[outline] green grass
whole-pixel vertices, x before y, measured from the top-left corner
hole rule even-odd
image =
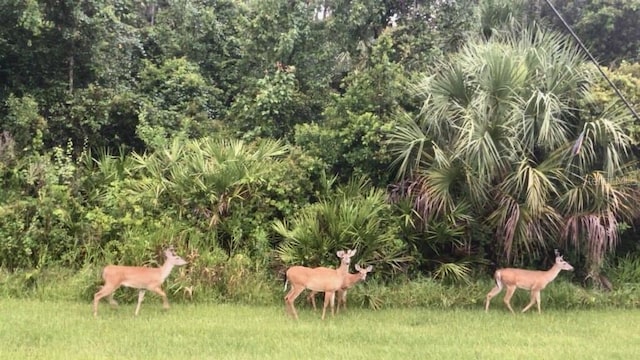
[[[640,313],[634,310],[544,311],[541,316],[534,312],[512,316],[497,301],[487,315],[482,309],[472,310],[391,309],[378,311],[362,309],[349,309],[335,317],[321,322],[319,313],[298,305],[300,318],[297,322],[285,316],[284,307],[260,307],[207,304],[174,304],[169,311],[162,311],[159,301],[148,295],[137,318],[133,316],[134,304],[125,304],[114,310],[105,303],[101,303],[99,318],[92,318],[90,303],[9,299],[0,299],[0,359],[315,359],[607,359],[634,359],[640,351],[637,329]]]

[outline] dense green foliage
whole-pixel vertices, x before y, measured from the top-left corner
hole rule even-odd
[[[425,276],[446,284],[467,283],[504,264],[540,268],[549,267],[553,248],[559,247],[579,270],[575,280],[598,279],[621,259],[636,259],[640,253],[636,238],[638,192],[634,159],[640,140],[640,125],[570,38],[554,31],[550,17],[539,2],[488,1],[256,0],[172,0],[144,3],[128,0],[42,1],[0,0],[0,209],[0,269],[24,275],[26,286],[50,267],[92,272],[107,263],[156,265],[162,262],[162,249],[171,243],[190,262],[173,282],[173,293],[210,294],[226,300],[259,299],[290,264],[335,266],[335,250],[358,248],[357,263],[373,265],[381,284]],[[638,6],[610,1],[595,1],[583,8],[578,0],[560,6],[588,43],[610,67],[603,69],[636,109],[639,103],[638,42],[632,17]],[[592,30],[606,22],[606,38]]]
[[[552,1],[568,24],[583,41],[598,61],[604,65],[618,62],[625,60],[634,62],[640,60],[640,25],[637,20],[640,16],[640,0],[599,0],[595,1],[575,0]],[[548,6],[541,4],[540,9],[540,14],[542,18],[551,23],[560,31],[566,31],[564,26]]]
[[[416,178],[416,209],[426,224],[448,220],[453,216],[466,222],[460,226],[460,240],[469,247],[487,249],[507,263],[534,256],[557,240],[557,246],[570,242],[577,251],[583,251],[590,270],[598,270],[606,252],[612,250],[617,242],[619,222],[633,221],[637,213],[633,202],[638,196],[635,184],[616,180],[627,174],[631,165],[627,155],[632,145],[627,128],[630,118],[623,107],[613,105],[583,113],[575,110],[577,102],[582,102],[585,111],[590,104],[590,68],[585,66],[577,48],[564,38],[553,33],[545,34],[536,29],[516,29],[505,36],[496,33],[487,41],[470,42],[448,60],[438,65],[438,72],[420,82],[417,91],[425,98],[421,115],[396,128],[393,139],[403,165],[401,169],[406,176]],[[569,151],[579,137],[580,152]],[[486,233],[479,240],[478,233]]]

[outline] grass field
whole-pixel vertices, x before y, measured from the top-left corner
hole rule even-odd
[[[285,316],[284,307],[253,307],[233,305],[199,304],[195,305],[175,304],[169,311],[163,311],[159,302],[147,297],[138,318],[133,317],[134,304],[125,304],[113,310],[105,303],[101,304],[99,318],[92,318],[90,303],[50,302],[31,300],[0,299],[0,359],[314,359],[636,359],[640,351],[640,338],[638,334],[640,312],[632,310],[582,311],[549,311],[539,315],[534,312],[513,316],[506,312],[501,302],[496,301],[487,315],[483,310],[440,311],[421,308],[372,311],[364,309],[349,309],[335,317],[321,322],[320,313],[298,305],[300,318],[297,322]]]

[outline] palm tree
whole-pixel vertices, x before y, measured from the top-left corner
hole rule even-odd
[[[397,218],[393,216],[392,207],[387,201],[385,191],[371,186],[369,182],[359,177],[325,195],[319,202],[307,205],[294,217],[287,221],[277,220],[273,224],[274,231],[283,237],[277,249],[280,258],[286,265],[325,266],[337,266],[335,251],[354,248],[358,251],[352,262],[363,264],[373,264],[377,272],[394,272],[403,268],[412,259],[398,235],[400,231]]]
[[[286,153],[287,147],[276,141],[268,140],[249,144],[239,140],[223,140],[208,138],[193,140],[184,140],[176,137],[167,147],[150,154],[133,154],[135,165],[131,168],[131,174],[140,179],[132,184],[132,189],[137,192],[147,194],[153,206],[170,206],[176,209],[180,218],[195,214],[208,219],[208,228],[214,227],[227,212],[231,202],[245,200],[256,187],[264,182],[272,166],[281,160],[281,156]]]
[[[519,260],[536,258],[539,253],[553,245],[570,245],[585,255],[589,272],[597,272],[606,251],[614,249],[618,239],[618,225],[636,216],[633,204],[639,195],[630,182],[620,181],[628,173],[630,137],[623,131],[630,117],[615,104],[601,114],[589,114],[577,105],[588,102],[590,85],[595,74],[585,62],[578,48],[562,35],[530,27],[493,35],[489,40],[473,40],[416,85],[416,92],[424,98],[421,114],[415,118],[405,118],[392,136],[400,177],[413,180],[415,205],[425,224],[443,219],[462,208],[467,210],[468,227],[486,226],[491,230],[487,237],[495,240],[488,244],[494,251],[499,263],[512,263]],[[465,241],[473,241],[468,230]]]

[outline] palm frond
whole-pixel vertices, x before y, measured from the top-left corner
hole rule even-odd
[[[356,248],[358,252],[354,260],[374,265],[381,271],[388,269],[395,271],[401,269],[403,263],[411,260],[402,243],[397,240],[398,227],[391,220],[391,206],[387,201],[386,193],[382,190],[371,187],[365,180],[355,180],[352,184],[348,184],[338,189],[328,197],[317,203],[308,205],[286,223],[277,220],[272,227],[283,239],[278,248],[277,252],[281,259],[289,264],[316,265],[335,265],[335,251],[350,248]]]
[[[472,264],[466,261],[461,261],[457,262],[444,263],[440,262],[433,274],[434,278],[458,283],[462,282],[466,284],[470,284],[471,280]]]
[[[477,176],[481,182],[490,183],[495,174],[502,173],[507,167],[507,160],[500,151],[502,147],[500,142],[503,138],[500,133],[495,133],[491,119],[486,112],[474,112],[465,117],[465,120],[459,130],[461,134],[460,140],[455,147],[456,156],[471,168],[475,176]]]
[[[530,138],[535,141],[534,145],[539,146],[550,152],[567,142],[570,132],[569,125],[563,116],[570,110],[566,106],[554,93],[550,92],[533,91],[530,98],[525,101],[525,106],[527,110],[527,115],[524,120],[530,122],[526,129],[536,136]]]
[[[424,166],[430,158],[429,154],[430,140],[424,133],[415,121],[407,116],[404,116],[398,123],[389,138],[390,150],[396,157],[392,164],[398,168],[398,178],[410,177],[416,169]]]
[[[605,253],[614,249],[619,241],[618,230],[618,221],[612,210],[600,213],[596,213],[576,214],[569,217],[565,220],[565,225],[563,234],[563,238],[567,239],[572,246],[579,247],[582,245],[586,246],[585,251],[592,270],[600,267],[604,258]]]
[[[455,207],[456,199],[456,194],[459,185],[462,185],[465,180],[463,171],[458,164],[454,164],[447,159],[443,152],[436,149],[435,161],[433,166],[420,175],[420,180],[421,188],[420,195],[416,197],[414,201],[416,210],[421,216],[426,221],[432,217],[449,213]]]

